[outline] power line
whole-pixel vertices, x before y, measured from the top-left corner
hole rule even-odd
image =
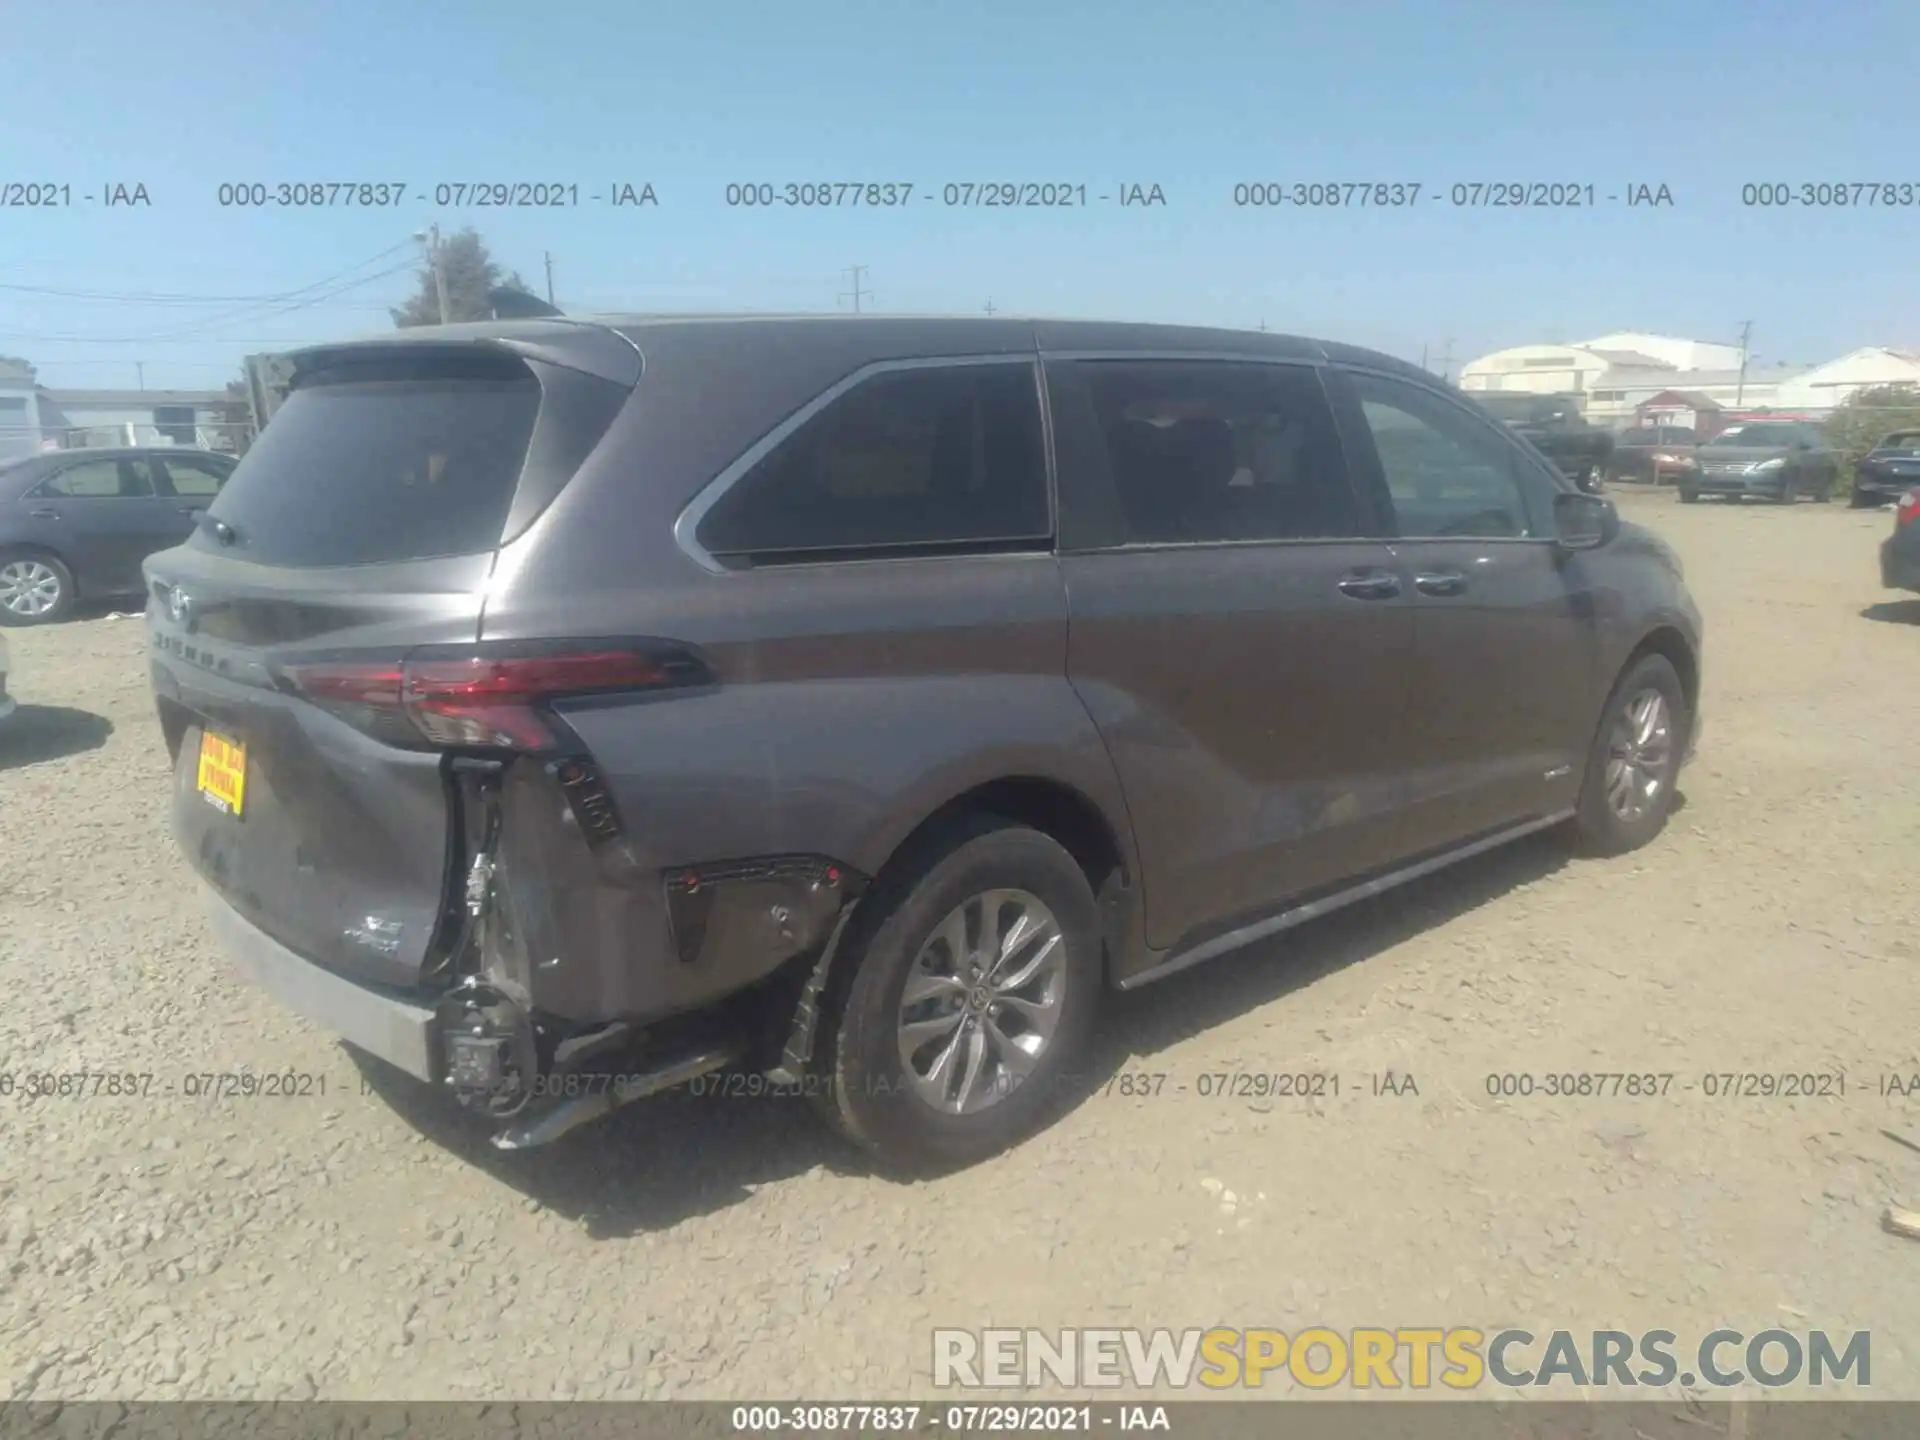
[[[156,292],[108,292],[10,284],[0,284],[0,291],[104,302],[143,304],[268,304],[295,298],[312,290],[332,283],[411,246],[414,242],[410,239],[388,247],[344,270],[292,290],[248,295],[196,295]]]
[[[63,367],[91,366],[98,367],[124,368],[128,362],[122,359],[103,359],[80,358],[76,359],[64,359],[52,362]],[[167,362],[171,369],[195,368],[207,370],[231,371],[233,367],[226,362],[177,360]]]
[[[189,326],[186,330],[155,337],[161,339],[202,337],[205,331],[240,321],[251,322],[310,308],[353,290],[414,269],[412,262],[406,262],[342,284],[331,290],[269,308],[248,307]]]
[[[9,332],[10,339],[25,343],[127,344],[154,343],[281,343],[276,341],[245,341],[205,333],[238,322],[253,322],[312,307],[344,293],[415,268],[414,262],[409,261],[344,283],[335,288],[272,306],[251,305],[192,323],[182,329],[170,329],[125,336],[89,335],[76,336]]]

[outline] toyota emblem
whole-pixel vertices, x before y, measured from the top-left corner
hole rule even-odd
[[[171,588],[168,597],[168,611],[173,621],[184,628],[191,628],[193,608],[192,597],[181,587],[177,585]]]

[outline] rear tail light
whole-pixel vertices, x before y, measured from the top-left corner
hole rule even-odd
[[[286,666],[281,673],[290,689],[372,734],[394,742],[539,752],[560,748],[550,706],[565,698],[676,688],[703,683],[711,678],[704,665],[680,648],[649,642],[590,645],[560,650],[518,646],[417,652],[401,661],[324,660]]]
[[[1900,499],[1896,513],[1896,530],[1903,529],[1920,517],[1920,490],[1913,490],[1905,493]]]

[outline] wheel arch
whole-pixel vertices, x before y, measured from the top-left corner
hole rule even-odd
[[[55,547],[40,542],[23,540],[0,540],[0,557],[23,555],[41,556],[55,560],[77,580],[79,572],[71,559]]]
[[[813,1064],[830,1038],[862,938],[876,921],[870,898],[896,889],[907,877],[934,863],[953,838],[983,819],[1002,819],[1034,829],[1060,843],[1086,876],[1099,910],[1103,941],[1102,972],[1109,985],[1139,930],[1140,894],[1138,860],[1128,822],[1113,815],[1082,788],[1056,776],[1018,771],[970,783],[929,807],[886,851],[872,872],[870,885],[823,950],[814,957],[793,1005],[784,1018],[782,1066],[787,1075],[800,1076]]]
[[[934,808],[909,832],[896,854],[919,837],[968,812],[1001,816],[1048,834],[1071,853],[1097,892],[1101,883],[1117,870],[1124,882],[1130,883],[1134,865],[1116,824],[1086,792],[1060,779],[1041,775],[1011,775],[973,785]]]
[[[1108,975],[1137,931],[1140,888],[1138,862],[1129,821],[1113,814],[1082,787],[1056,775],[1022,769],[965,785],[932,804],[890,847],[872,872],[876,886],[926,865],[946,849],[947,837],[979,818],[997,818],[1024,825],[1050,837],[1066,849],[1084,874],[1100,910]]]
[[[1694,646],[1677,627],[1663,624],[1648,632],[1627,655],[1616,671],[1613,684],[1632,666],[1648,655],[1657,654],[1668,660],[1680,679],[1690,727],[1698,710],[1700,678],[1699,657]]]

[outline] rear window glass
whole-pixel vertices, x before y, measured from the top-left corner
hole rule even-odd
[[[500,541],[541,403],[540,385],[530,374],[522,378],[427,378],[347,381],[294,390],[220,491],[208,514],[233,527],[239,554],[256,562],[296,566],[343,566],[472,554],[494,549]]]

